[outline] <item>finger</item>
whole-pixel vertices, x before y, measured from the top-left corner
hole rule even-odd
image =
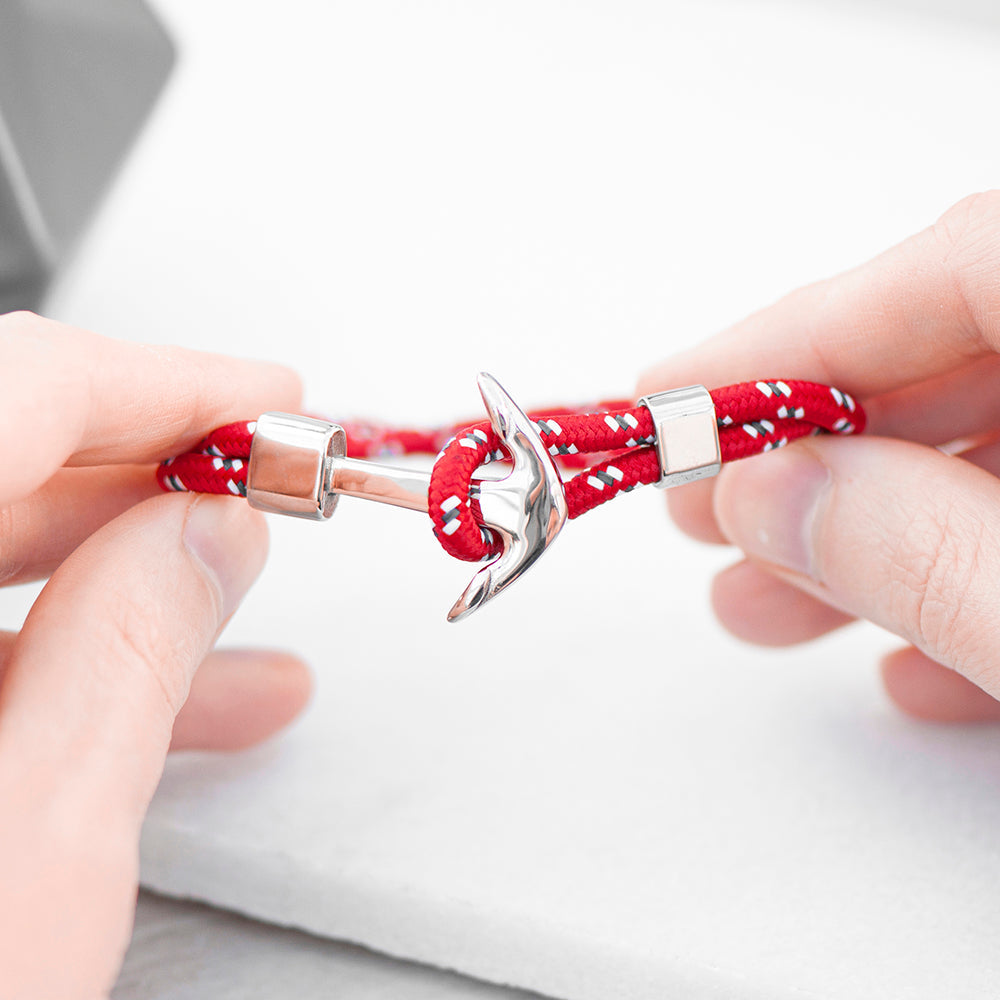
[[[1000,357],[990,357],[954,373],[871,400],[866,401],[869,432],[876,435],[894,437],[937,446],[996,432],[1000,427]],[[726,540],[715,519],[712,497],[716,480],[708,478],[667,491],[669,513],[680,529],[697,540],[713,544],[725,544]],[[963,452],[963,457],[1000,474],[1000,447],[992,442],[987,449],[977,448]]]
[[[39,720],[52,720],[55,730],[45,745],[47,758],[79,773],[92,758],[100,765],[112,754],[120,751],[116,771],[131,778],[132,805],[142,806],[155,785],[175,717],[186,698],[195,667],[204,659],[222,622],[229,616],[264,562],[267,531],[260,514],[228,498],[171,496],[147,500],[104,527],[77,549],[54,574],[30,612],[8,663],[0,696],[0,771],[5,759],[2,749],[9,745],[31,745]]]
[[[0,511],[0,585],[16,584],[48,576],[86,539],[104,525],[138,503],[161,494],[152,466],[107,466],[60,470],[50,480],[29,496],[17,501]]]
[[[42,983],[50,995],[104,995],[127,939],[137,873],[137,846],[141,820],[161,772],[175,715],[185,700],[195,666],[202,661],[220,628],[263,563],[267,530],[259,513],[225,498],[174,495],[148,500],[99,530],[59,567],[34,605],[8,659],[0,695],[0,800],[5,804],[5,821],[0,827],[0,858],[18,858],[17,864],[0,866],[1,916],[17,914],[19,939],[37,943],[30,955],[18,951],[0,925],[0,966],[15,995],[40,995]]]
[[[948,372],[995,352],[1000,345],[1000,284],[994,279],[1000,264],[1000,191],[969,197],[951,209],[934,225],[859,268],[799,290],[694,349],[648,371],[641,380],[639,394],[693,382],[712,386],[776,376],[831,382],[864,399]]]
[[[969,677],[991,694],[1000,691],[1000,657],[995,650],[994,619],[1000,568],[1000,481],[968,462],[910,443],[875,438],[850,440],[814,438],[771,454],[768,461],[736,463],[723,472],[715,496],[717,518],[728,538],[787,580],[844,612],[869,619],[903,636],[933,659]]]
[[[6,433],[0,446],[0,459],[5,473],[0,478],[0,506],[30,493],[65,463],[80,465],[154,462],[188,448],[214,426],[252,417],[267,409],[297,409],[302,391],[298,376],[281,366],[170,347],[155,347],[111,340],[26,313],[0,315],[0,370],[7,373],[0,396],[0,419],[6,428],[18,427],[18,434]]]
[[[717,522],[713,505],[715,478],[700,480],[680,486],[674,487],[666,491],[668,509],[672,518],[681,530],[696,540],[710,544],[730,544]]]
[[[865,400],[869,433],[877,436],[894,437],[937,446],[997,430],[1000,426],[1000,357],[992,355],[950,373]]]
[[[879,395],[865,398],[868,433],[878,436],[896,437],[937,446],[982,433],[1000,427],[1000,356],[989,355],[953,371]],[[696,377],[693,373],[678,371],[672,378],[667,374],[670,369],[664,369],[663,379],[677,385]]]
[[[1000,702],[960,674],[935,662],[913,647],[907,647],[885,657],[882,662],[882,674],[885,687],[892,700],[906,713],[920,719],[942,722],[973,722],[1000,721]]]
[[[1000,476],[1000,439],[970,449],[960,453],[961,459],[996,476]]]
[[[287,653],[265,650],[227,650],[210,652],[194,675],[188,696],[174,723],[170,750],[234,751],[260,743],[284,728],[299,714],[308,702],[312,689],[312,678],[309,669],[299,658]],[[18,636],[16,632],[0,631],[0,686],[2,686],[6,664]]]
[[[287,653],[259,650],[227,650],[210,653],[193,677],[189,695],[174,724],[171,745],[171,750],[239,750],[261,742],[282,729],[298,715],[308,702],[312,685],[309,670],[301,660]]]
[[[834,382],[865,398],[871,432],[941,444],[983,427],[996,426],[999,394],[993,386],[999,363],[990,356],[1000,344],[1000,288],[992,278],[1000,255],[1000,192],[990,192],[966,199],[947,212],[937,224],[855,270],[801,289],[695,348],[649,369],[640,379],[637,396],[673,386],[695,383],[716,386],[764,377],[763,372]],[[670,509],[681,528],[700,540],[719,542],[722,537],[708,503],[714,486],[698,485],[671,491]]]
[[[12,631],[0,630],[0,686],[2,686],[3,677],[7,661],[19,634]]]
[[[727,630],[738,638],[764,646],[787,646],[810,640],[850,623],[854,618],[781,579],[751,561],[741,561],[717,574],[712,584],[712,602],[716,615]]]
[[[853,621],[854,617],[832,607],[820,598],[802,591],[792,583],[777,576],[760,563],[744,561],[721,572],[714,581],[712,595],[714,609],[721,623],[733,634],[748,641],[767,646],[781,646],[811,640]],[[961,458],[995,475],[1000,474],[1000,441],[962,454]]]

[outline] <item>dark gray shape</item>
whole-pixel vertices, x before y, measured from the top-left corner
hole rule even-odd
[[[161,90],[174,61],[174,50],[166,32],[142,0],[2,0],[0,7],[0,311],[38,307],[52,273],[68,255],[109,184]]]

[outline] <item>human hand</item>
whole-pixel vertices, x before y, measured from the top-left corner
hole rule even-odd
[[[691,383],[718,385],[758,378],[792,377],[836,384],[860,398],[868,414],[868,432],[860,438],[811,437],[765,457],[732,464],[717,477],[669,492],[670,510],[680,527],[700,540],[738,545],[747,557],[715,578],[712,601],[721,623],[738,636],[763,645],[789,645],[817,637],[860,617],[878,623],[913,644],[883,659],[883,677],[890,696],[912,715],[944,721],[1000,719],[1000,651],[997,609],[1000,605],[1000,300],[1000,191],[970,197],[949,210],[935,225],[852,272],[801,289],[709,341],[650,370],[640,379],[639,394]],[[958,458],[937,449],[948,444],[962,451]]]
[[[135,903],[140,825],[170,748],[236,749],[257,742],[290,721],[309,697],[307,668],[290,655],[271,652],[209,653],[215,639],[264,562],[268,536],[262,515],[227,498],[161,493],[153,475],[156,462],[189,446],[214,426],[267,409],[297,410],[301,389],[296,375],[277,366],[175,349],[119,343],[20,312],[0,317],[0,369],[3,373],[0,497],[0,583],[9,584],[50,576],[19,634],[0,633],[0,996],[14,1000],[48,997],[93,999],[110,990],[128,942]]]

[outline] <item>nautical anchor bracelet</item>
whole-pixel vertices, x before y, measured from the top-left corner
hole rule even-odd
[[[435,537],[450,555],[466,561],[486,561],[448,614],[448,621],[459,621],[502,591],[539,559],[567,521],[641,485],[653,483],[664,488],[716,475],[724,463],[772,450],[798,438],[823,432],[850,434],[864,430],[865,413],[848,393],[808,381],[758,381],[712,390],[696,385],[648,395],[636,403],[610,402],[579,412],[524,413],[491,375],[482,373],[477,380],[489,418],[488,422],[430,431],[394,429],[361,423],[338,424],[299,415],[266,412],[255,421],[232,423],[213,431],[190,452],[163,462],[156,475],[163,490],[228,494],[246,498],[251,506],[266,511],[319,520],[329,518],[342,494],[430,513]],[[437,454],[431,473],[388,466],[369,459],[416,453]],[[492,461],[505,461],[513,467],[503,479],[473,479],[476,470]],[[583,469],[564,482],[556,466]],[[586,467],[585,455],[597,456],[596,464]]]

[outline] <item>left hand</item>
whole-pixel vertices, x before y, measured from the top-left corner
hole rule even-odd
[[[261,514],[230,498],[161,493],[154,476],[156,462],[194,444],[210,429],[253,412],[299,408],[299,378],[283,367],[176,349],[120,343],[23,313],[0,316],[0,469],[0,585],[50,577],[19,634],[0,632],[0,996],[7,1000],[94,1000],[110,991],[129,939],[138,879],[138,845],[142,820],[161,773],[168,748],[238,749],[260,741],[296,716],[308,697],[311,682],[305,665],[289,654],[261,651],[211,653],[214,640],[265,562],[267,529]]]

